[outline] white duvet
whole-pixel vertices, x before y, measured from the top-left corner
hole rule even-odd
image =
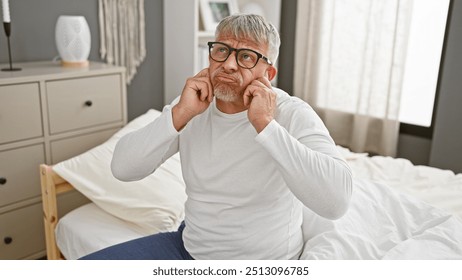
[[[396,192],[386,185],[368,180],[356,179],[350,208],[345,216],[335,221],[329,221],[314,214],[306,208],[303,227],[306,241],[301,259],[442,259],[462,259],[462,223],[450,213],[436,208],[419,199]]]
[[[385,184],[397,191],[411,195],[424,201],[438,208],[448,210],[462,221],[462,173],[456,174],[452,171],[428,166],[418,165],[413,165],[408,159],[379,156],[369,157],[364,153],[354,153],[345,148],[338,146],[339,151],[347,161],[353,172],[354,179],[367,179],[376,182],[380,182]]]

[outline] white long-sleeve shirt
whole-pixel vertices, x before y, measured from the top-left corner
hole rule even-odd
[[[301,227],[303,205],[326,218],[335,219],[346,213],[352,190],[352,179],[349,167],[339,154],[325,126],[310,106],[296,97],[291,97],[280,89],[274,88],[277,95],[277,107],[274,119],[258,134],[247,118],[247,111],[234,114],[227,114],[219,111],[214,101],[205,112],[195,117],[178,133],[173,126],[171,109],[175,102],[164,108],[162,115],[149,125],[120,139],[113,156],[112,169],[114,176],[124,181],[137,180],[150,174],[170,156],[179,151],[188,198],[185,205],[185,227],[183,238],[187,251],[196,259],[297,259],[303,246]]]

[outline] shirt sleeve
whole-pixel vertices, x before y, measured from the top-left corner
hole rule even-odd
[[[264,130],[257,135],[256,139],[269,153],[275,161],[287,185],[297,198],[306,206],[321,216],[330,219],[336,219],[340,217],[347,211],[352,191],[352,177],[350,168],[338,152],[334,142],[322,122],[313,110],[309,109],[301,109],[302,113],[290,120],[298,124],[287,126],[289,131],[275,120],[271,121]]]
[[[142,179],[154,172],[161,164],[178,151],[178,138],[179,132],[174,128],[172,114],[171,110],[172,106],[166,106],[160,116],[144,127],[138,130],[125,135],[116,144],[111,163],[111,171],[116,178],[122,181],[133,181]]]

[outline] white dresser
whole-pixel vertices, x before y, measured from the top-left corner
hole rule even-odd
[[[105,141],[127,122],[125,68],[92,62],[88,68],[62,68],[59,63],[45,62],[33,63],[17,63],[14,67],[21,67],[22,71],[8,72],[0,71],[0,259],[35,259],[45,256],[45,244],[39,171],[39,163],[53,164],[81,153]],[[76,192],[60,196],[59,216],[88,201],[83,196]],[[7,67],[0,64],[1,69]]]

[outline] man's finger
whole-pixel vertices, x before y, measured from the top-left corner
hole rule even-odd
[[[251,100],[253,96],[249,89],[249,88],[248,86],[243,95],[244,106],[249,106],[251,102]]]
[[[256,79],[256,80],[260,82],[264,85],[269,88],[272,88],[271,82],[265,77],[260,77]]]
[[[195,77],[209,77],[209,69],[207,68],[202,69],[199,73],[197,73]]]
[[[206,97],[210,103],[211,102],[213,101],[213,90],[209,75],[209,69],[207,68],[205,68],[200,71],[200,72],[196,74],[195,78],[199,78],[207,84],[207,95],[203,96],[202,92],[201,95],[200,99],[204,102]]]

